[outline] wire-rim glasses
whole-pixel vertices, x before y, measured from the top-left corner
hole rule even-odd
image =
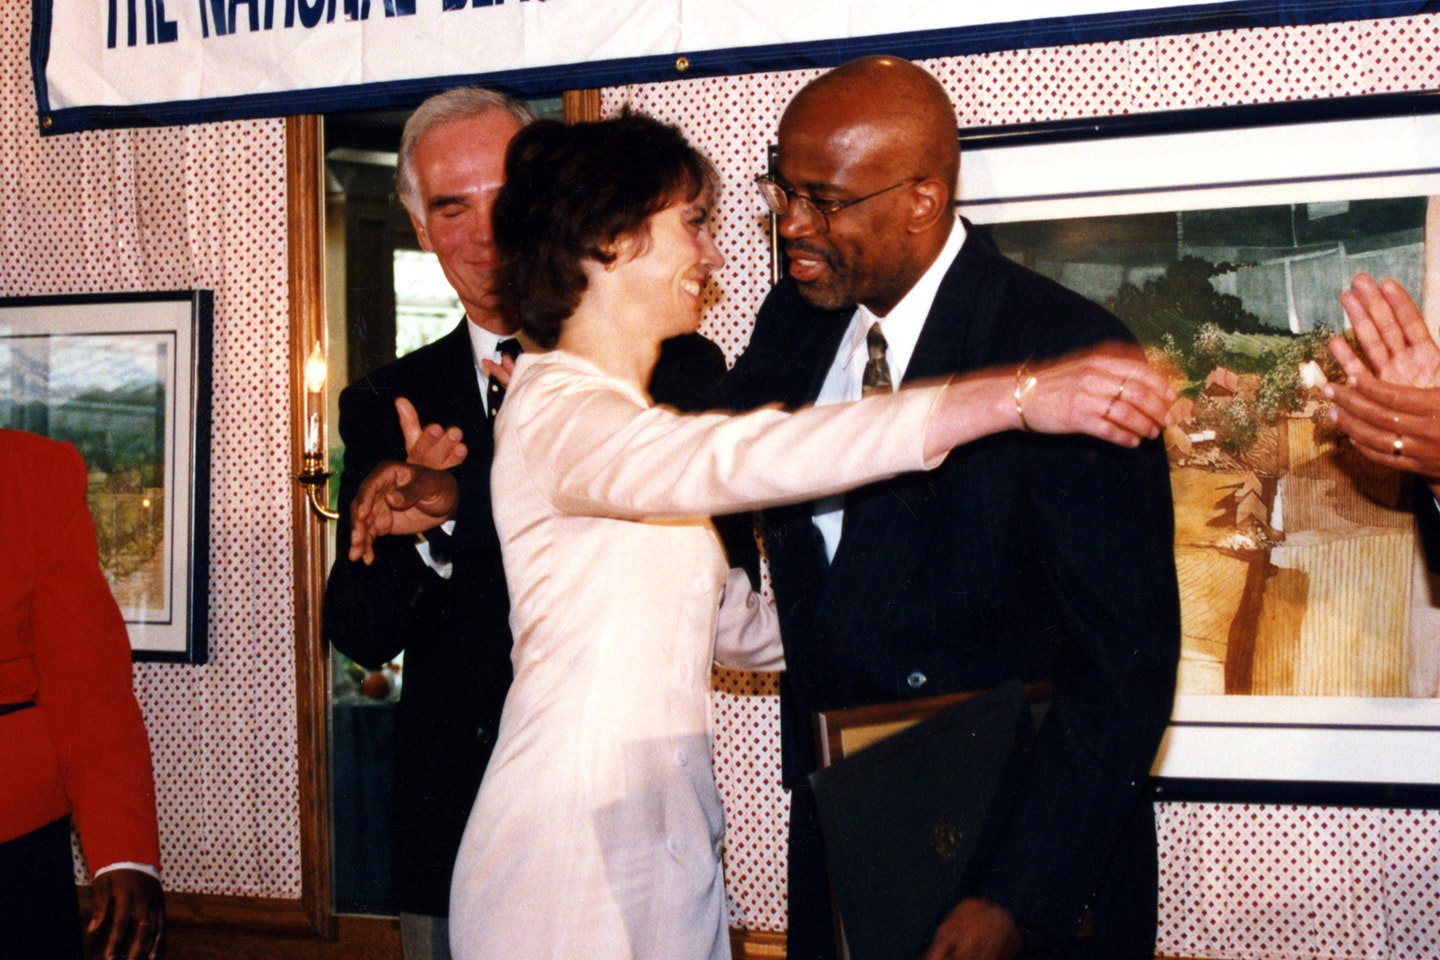
[[[893,190],[919,182],[922,178],[916,177],[908,178],[861,197],[847,200],[823,200],[806,195],[782,184],[769,175],[762,174],[755,176],[755,183],[768,209],[778,217],[783,217],[792,204],[798,204],[797,213],[813,223],[819,224],[821,233],[828,233],[830,227],[829,218],[836,213]]]

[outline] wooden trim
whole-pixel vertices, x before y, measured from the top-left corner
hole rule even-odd
[[[319,617],[324,585],[323,521],[308,508],[306,492],[300,484],[292,484],[295,584],[295,652],[301,848],[301,901],[313,935],[333,940],[336,928],[332,913],[329,819],[327,712],[329,699],[327,662]],[[324,194],[322,134],[318,116],[306,115],[286,119],[286,161],[292,425],[292,470],[299,472],[304,426],[303,364],[311,348],[324,340],[324,276],[323,255]]]
[[[165,897],[167,924],[171,926],[204,926],[269,934],[314,936],[316,932],[303,900],[225,896],[201,894],[167,893]]]
[[[731,953],[733,960],[783,960],[786,956],[786,936],[784,932],[750,930],[735,928],[730,929]]]
[[[168,928],[203,927],[281,936],[290,935],[312,938],[316,935],[302,901],[294,899],[243,897],[177,892],[165,892],[165,909]],[[76,885],[82,923],[88,923],[92,911],[93,889],[91,885]]]
[[[588,89],[567,90],[562,92],[562,114],[564,122],[569,123],[597,120],[601,118],[601,104],[600,91],[597,87]]]
[[[402,954],[398,920],[392,917],[341,916],[336,919],[336,937],[329,940],[318,939],[308,931],[293,935],[269,933],[255,933],[209,925],[203,926],[171,925],[166,931],[163,956],[177,960],[296,960],[401,960]]]

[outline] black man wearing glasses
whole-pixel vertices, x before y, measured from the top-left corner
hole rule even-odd
[[[765,539],[789,667],[782,680],[783,777],[791,795],[788,956],[795,960],[831,960],[835,949],[823,850],[806,776],[815,766],[811,719],[816,711],[993,687],[1013,678],[1053,681],[1056,696],[1040,729],[1020,801],[1004,821],[993,856],[942,923],[924,960],[1048,956],[1150,958],[1156,931],[1156,840],[1148,774],[1170,714],[1179,649],[1179,615],[1168,464],[1158,440],[1130,451],[1082,438],[1053,438],[1015,431],[957,451],[933,474],[897,478],[839,498],[767,511]],[[1004,364],[1024,363],[1042,380],[1048,358],[1109,340],[1137,350],[1124,326],[1098,306],[1001,257],[953,211],[959,164],[954,110],[938,81],[906,60],[873,56],[830,71],[801,90],[782,115],[774,175],[757,178],[761,194],[778,219],[789,271],[763,304],[749,347],[726,382],[732,407],[837,402],[896,385]],[[1023,405],[1026,378],[1017,378],[1015,402]]]

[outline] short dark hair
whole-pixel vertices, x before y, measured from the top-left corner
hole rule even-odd
[[[615,118],[569,125],[542,119],[522,129],[511,142],[506,159],[506,176],[492,213],[495,240],[500,259],[496,284],[502,311],[543,348],[555,346],[563,323],[575,310],[587,285],[581,262],[588,257],[605,264],[614,261],[613,245],[620,237],[641,231],[649,217],[675,203],[693,200],[706,191],[717,192],[719,178],[712,164],[673,127],[645,115],[627,112]]]

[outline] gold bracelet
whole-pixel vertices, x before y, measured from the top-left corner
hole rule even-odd
[[[1015,386],[1013,395],[1017,416],[1022,430],[1030,432],[1031,428],[1026,420],[1023,409],[1023,398],[1036,386],[1037,378],[1033,375],[1028,375],[1028,363],[1022,363],[1016,373]]]

